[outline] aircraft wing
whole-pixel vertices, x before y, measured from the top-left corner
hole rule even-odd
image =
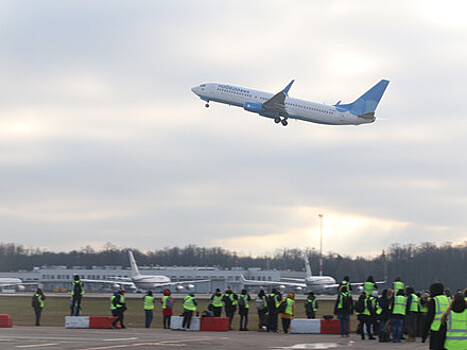
[[[159,283],[158,282],[157,287],[161,286],[162,287],[181,285],[185,284],[189,284],[205,282],[209,282],[210,280],[208,279],[206,280],[195,280],[187,281],[169,282]]]
[[[285,99],[288,95],[288,93],[294,81],[293,79],[284,89],[276,94],[270,99],[263,103],[264,112],[271,114],[277,115],[288,116],[288,114],[285,108]]]
[[[82,282],[91,283],[96,283],[113,284],[111,285],[117,284],[122,286],[133,287],[135,286],[133,282],[121,280],[98,280],[85,279],[81,279]]]
[[[304,283],[304,279],[288,278],[281,278],[281,280],[285,280],[289,281],[300,282]]]
[[[306,288],[307,286],[302,279],[302,283],[297,282],[293,282],[273,281],[269,281],[251,280],[247,280],[242,274],[242,280],[243,284],[250,285],[259,285],[263,286],[267,285],[282,286],[280,285],[295,287],[299,287]]]

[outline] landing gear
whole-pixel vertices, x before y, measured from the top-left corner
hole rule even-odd
[[[281,118],[280,117],[276,117],[274,120],[275,123],[277,124],[281,122]]]
[[[209,103],[206,103],[205,106],[207,108],[209,108]]]
[[[288,123],[287,119],[283,119],[281,122],[283,126],[287,126],[288,124]]]

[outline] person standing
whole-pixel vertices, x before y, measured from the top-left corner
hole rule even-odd
[[[425,342],[426,338],[424,335],[425,330],[427,327],[427,323],[428,303],[429,295],[428,291],[423,291],[420,293],[419,300],[419,320],[418,324],[419,334],[422,338],[422,342]]]
[[[44,301],[46,298],[41,288],[38,288],[32,298],[32,307],[34,308],[35,314],[35,326],[40,326],[40,320],[42,311],[44,307]]]
[[[349,276],[344,276],[343,280],[340,283],[338,287],[338,293],[340,293],[340,290],[342,286],[346,286],[348,292],[352,291],[352,287],[351,285]]]
[[[125,312],[127,308],[124,293],[125,295],[125,291],[124,289],[120,289],[117,293],[117,294],[113,302],[116,307],[116,318],[111,324],[111,328],[115,329],[116,327],[117,322],[120,322],[121,328],[123,329],[127,328],[124,325],[124,312]]]
[[[379,320],[379,332],[378,334],[379,342],[390,342],[389,331],[389,321],[391,317],[392,313],[392,289],[384,289],[382,295],[378,300],[379,304],[380,310],[379,316],[377,310],[377,316]]]
[[[288,333],[288,330],[290,326],[291,321],[295,313],[295,300],[294,302],[295,295],[293,292],[289,292],[286,298],[281,302],[285,303],[285,309],[283,313],[280,313],[280,317],[282,321],[282,325],[283,331],[284,333]]]
[[[232,326],[233,320],[237,307],[238,300],[238,296],[229,287],[225,292],[225,293],[222,300],[224,305],[226,315],[229,319],[229,329],[232,330]]]
[[[317,300],[316,300],[314,292],[310,291],[312,292],[309,292],[307,299],[305,302],[305,308],[306,314],[308,319],[314,319],[316,316],[316,311],[319,306]]]
[[[370,275],[367,279],[367,281],[363,284],[363,288],[367,298],[371,296],[374,290],[375,291],[377,288],[377,286],[374,280],[373,276]]]
[[[257,309],[258,317],[258,331],[263,331],[266,329],[267,325],[267,315],[268,311],[267,306],[267,298],[265,293],[263,289],[261,289],[258,294],[255,301]]]
[[[148,291],[146,295],[145,295],[143,299],[145,315],[145,328],[150,328],[153,318],[155,304],[154,303],[154,299],[152,291]]]
[[[399,290],[404,290],[405,286],[403,282],[401,281],[401,277],[399,276],[397,276],[394,281],[393,284],[393,293],[395,297],[398,294]]]
[[[164,329],[170,329],[171,325],[171,318],[173,314],[174,299],[171,297],[171,293],[169,289],[165,289],[163,293],[163,296],[161,302],[162,306],[163,324]]]
[[[341,337],[349,337],[349,324],[350,316],[353,312],[353,302],[352,297],[347,290],[347,286],[344,285],[340,287],[340,292],[336,300],[334,308],[334,313],[340,321],[340,329]]]
[[[81,308],[81,304],[82,298],[85,292],[84,289],[84,285],[82,281],[80,279],[79,275],[75,275],[74,277],[74,281],[72,283],[71,296],[72,294],[71,309],[71,316],[79,316]]]
[[[430,287],[430,293],[431,297],[428,301],[427,305],[428,309],[427,316],[427,323],[422,340],[422,342],[428,333],[428,328],[430,333],[430,341],[429,343],[430,349],[437,350],[444,350],[444,345],[446,333],[446,327],[441,324],[441,316],[449,308],[449,301],[446,295],[444,295],[444,287],[442,283],[433,283]]]
[[[191,324],[191,320],[194,312],[196,312],[197,308],[197,302],[192,291],[191,290],[185,298],[184,297],[183,306],[184,310],[183,315],[184,316],[182,325],[182,329],[186,330],[190,328]]]
[[[218,287],[215,292],[211,297],[211,302],[213,309],[214,317],[221,317],[222,310],[223,304],[223,300],[222,302],[223,297],[220,289]]]
[[[408,329],[408,335],[407,342],[413,342],[416,340],[417,332],[417,325],[419,309],[419,301],[417,296],[414,291],[413,287],[408,286],[406,287],[407,301],[405,323]]]
[[[248,331],[247,327],[248,323],[249,303],[251,299],[246,289],[242,289],[241,293],[238,297],[239,312],[240,318],[240,331]]]
[[[110,298],[110,308],[112,316],[115,317],[117,316],[117,312],[116,307],[114,304],[114,301],[118,293],[117,291],[114,291],[113,295]]]
[[[446,339],[444,345],[445,349],[450,350],[454,350],[467,349],[467,303],[462,293],[458,292],[454,296],[453,300],[448,309],[442,316],[441,322],[446,325]]]
[[[278,310],[282,297],[275,288],[273,288],[267,299],[268,315],[268,332],[273,332],[277,333],[278,329]]]
[[[392,328],[393,342],[400,342],[403,334],[403,326],[406,313],[407,305],[407,299],[404,294],[404,290],[399,288],[398,294],[394,296],[392,315]]]

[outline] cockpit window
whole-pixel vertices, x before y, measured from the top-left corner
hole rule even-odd
[[[201,84],[200,87],[205,87],[206,85],[205,84]]]

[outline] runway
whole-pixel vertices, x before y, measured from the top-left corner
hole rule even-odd
[[[225,349],[229,350],[248,349],[265,349],[274,350],[297,349],[350,349],[354,350],[385,349],[392,347],[399,349],[428,349],[428,344],[412,343],[389,344],[366,340],[362,341],[355,333],[348,338],[342,338],[336,335],[272,334],[253,331],[245,332],[187,332],[158,329],[93,330],[87,329],[67,329],[59,327],[15,327],[0,329],[0,349],[5,350],[32,349],[51,349],[55,350],[68,349],[91,350],[134,349],[171,349],[175,348],[198,349]]]

